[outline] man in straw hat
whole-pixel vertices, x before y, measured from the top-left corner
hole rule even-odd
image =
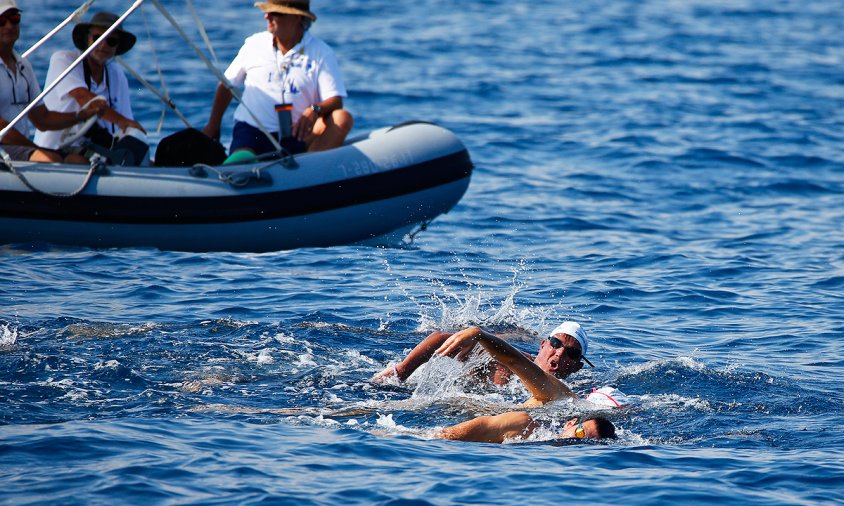
[[[310,10],[310,0],[269,0],[255,4],[264,14],[268,30],[248,37],[236,57],[225,72],[225,77],[236,86],[244,86],[242,102],[235,111],[230,161],[276,151],[275,147],[259,128],[262,124],[290,153],[325,150],[340,146],[353,126],[352,116],[343,108],[343,98],[347,95],[340,70],[334,53],[328,45],[307,31],[316,17]],[[232,92],[220,83],[217,88],[209,120],[202,132],[214,139],[219,139],[222,118],[232,98]],[[260,125],[256,123],[253,114],[258,118]]]
[[[16,0],[0,0],[0,129],[4,128],[26,108],[42,91],[29,62],[21,57],[13,48],[20,35],[21,10],[17,8]],[[30,126],[29,121],[39,128],[61,130],[71,127],[77,123],[102,112],[103,105],[98,102],[77,113],[62,113],[48,110],[42,103],[31,109],[26,118],[17,123],[2,140],[2,149],[8,153],[13,160],[47,162],[85,163],[85,159],[75,155],[64,157],[58,152],[41,148],[29,139]]]
[[[106,101],[105,112],[88,135],[94,142],[110,149],[116,137],[132,128],[145,132],[142,126],[133,118],[128,81],[123,71],[112,58],[126,53],[135,45],[136,37],[119,26],[101,43],[63,80],[44,98],[47,107],[54,110],[75,113],[98,96],[104,97]],[[72,33],[73,44],[81,51],[86,50],[120,18],[111,12],[98,12],[91,17],[90,21],[76,25]],[[75,51],[58,51],[51,56],[46,82],[52,82],[76,60],[81,53]],[[62,142],[61,133],[39,131],[35,138],[36,144],[56,150]]]

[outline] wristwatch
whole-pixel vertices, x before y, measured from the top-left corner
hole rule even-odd
[[[310,106],[313,111],[318,115],[316,116],[320,116],[321,110],[322,109],[320,105],[316,104],[314,104]]]

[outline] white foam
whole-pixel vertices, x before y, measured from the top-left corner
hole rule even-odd
[[[0,347],[9,347],[14,346],[16,342],[18,337],[18,331],[16,327],[10,328],[8,324],[4,324],[0,330]]]
[[[376,421],[376,425],[379,427],[389,429],[396,429],[398,426],[394,420],[392,414],[384,415],[380,413]]]
[[[641,395],[629,397],[635,397],[638,405],[643,409],[668,408],[678,410],[693,410],[708,413],[715,411],[707,400],[696,397],[684,397],[677,394],[670,394]]]
[[[108,369],[114,370],[118,368],[121,364],[116,360],[109,360],[104,362],[99,362],[94,366],[95,370]]]
[[[258,365],[266,365],[274,363],[274,360],[271,353],[268,349],[262,349],[259,353],[256,361]]]
[[[707,369],[706,365],[692,357],[675,357],[677,358],[654,360],[642,364],[620,367],[619,372],[620,375],[628,375],[633,376],[641,374],[663,366],[675,364],[682,367],[696,371],[703,371]]]

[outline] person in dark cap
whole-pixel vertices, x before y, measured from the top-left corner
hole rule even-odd
[[[268,30],[248,37],[236,57],[225,72],[225,76],[234,86],[244,86],[242,102],[235,111],[230,163],[239,159],[276,151],[275,147],[261,130],[263,125],[289,153],[324,150],[340,146],[352,127],[352,116],[343,107],[343,99],[347,94],[334,52],[325,42],[307,32],[316,15],[311,12],[309,0],[268,0],[254,4],[264,13]],[[217,88],[209,121],[203,129],[204,133],[214,139],[219,139],[223,116],[232,98],[232,92],[220,83]]]
[[[512,411],[497,415],[485,416],[480,416],[450,427],[442,429],[436,433],[435,437],[442,439],[490,443],[502,443],[506,440],[513,440],[526,439],[536,431],[541,425],[528,411]],[[557,435],[558,439],[613,439],[617,438],[615,425],[604,417],[595,417],[585,420],[575,418],[568,420]]]
[[[123,71],[112,58],[127,53],[134,45],[137,37],[119,26],[102,42],[62,81],[45,97],[45,105],[52,110],[75,113],[98,96],[106,99],[105,112],[88,135],[91,140],[107,148],[111,148],[116,136],[128,133],[133,129],[145,133],[144,128],[133,118],[128,81]],[[98,12],[91,17],[90,21],[77,24],[72,33],[73,44],[81,51],[85,51],[120,18],[111,12]],[[48,83],[54,80],[71,65],[81,53],[74,51],[67,50],[54,53],[51,58],[47,78]],[[61,133],[39,131],[34,139],[37,145],[56,150],[62,142]]]
[[[13,48],[19,37],[22,12],[18,8],[15,0],[0,0],[0,129],[6,128],[42,91],[29,62],[21,57]],[[102,111],[102,104],[95,103],[77,113],[62,113],[48,110],[42,103],[36,106],[6,134],[0,142],[2,148],[13,160],[20,161],[86,163],[85,159],[75,155],[63,156],[58,152],[41,148],[29,139],[30,123],[45,130],[61,130],[66,129]]]

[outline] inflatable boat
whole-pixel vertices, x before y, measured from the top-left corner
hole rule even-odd
[[[97,248],[152,247],[164,250],[203,252],[215,251],[264,252],[306,247],[322,247],[360,243],[389,243],[452,209],[468,188],[473,166],[466,148],[451,131],[432,124],[416,122],[382,129],[347,141],[343,146],[326,152],[306,153],[273,160],[221,166],[195,165],[188,167],[118,166],[101,163],[88,166],[22,162],[0,163],[0,244],[41,242]]]

